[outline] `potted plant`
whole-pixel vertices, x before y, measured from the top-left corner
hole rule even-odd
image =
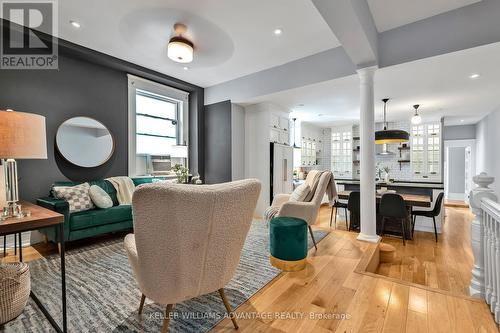
[[[189,170],[187,168],[180,164],[176,164],[173,168],[172,170],[175,172],[177,178],[177,182],[181,184],[184,184],[188,183]]]

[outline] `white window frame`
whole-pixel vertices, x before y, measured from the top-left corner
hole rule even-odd
[[[189,136],[189,123],[188,114],[189,106],[188,102],[190,93],[177,89],[152,81],[129,74],[127,74],[128,80],[128,148],[128,173],[130,177],[137,176],[136,171],[136,160],[137,156],[136,149],[136,91],[141,90],[162,96],[181,102],[179,105],[178,128],[177,144],[185,144],[189,146],[188,138]]]
[[[353,171],[353,162],[352,158],[353,154],[353,138],[352,136],[353,130],[352,126],[346,126],[344,127],[338,127],[332,128],[331,137],[331,169],[336,177],[352,177]],[[338,140],[334,140],[334,136],[338,136]],[[338,148],[335,148],[337,144]]]

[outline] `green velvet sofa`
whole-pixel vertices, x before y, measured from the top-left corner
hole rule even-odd
[[[86,181],[91,185],[98,185],[109,194],[113,202],[113,207],[105,209],[94,209],[81,212],[69,213],[69,204],[64,200],[55,198],[51,189],[49,197],[39,198],[36,204],[64,215],[64,237],[65,241],[71,241],[108,233],[131,229],[133,225],[132,210],[130,205],[119,205],[116,191],[112,184],[106,180],[96,180],[94,181]],[[46,228],[39,231],[47,236],[48,240],[53,241],[60,240],[55,228]],[[136,186],[142,184],[153,182],[154,177],[143,177],[139,178],[131,178]],[[73,182],[65,181],[63,182],[56,182],[51,186],[75,186],[83,182]],[[162,179],[160,176],[155,179]]]

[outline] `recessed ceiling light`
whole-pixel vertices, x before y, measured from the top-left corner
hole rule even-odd
[[[72,26],[76,28],[80,28],[81,26],[81,24],[80,23],[76,21],[71,20],[69,21]]]
[[[468,77],[471,79],[476,79],[480,77],[480,74],[476,73],[472,74]]]
[[[461,119],[460,122],[463,123],[464,121],[464,119]]]
[[[185,66],[182,68],[186,71],[189,70],[189,67]]]
[[[279,28],[275,28],[277,29],[273,29],[275,30],[273,31],[275,35],[280,36],[278,35],[282,35],[283,31],[283,29]]]

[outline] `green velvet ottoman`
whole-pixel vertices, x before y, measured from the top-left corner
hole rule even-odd
[[[308,243],[307,232],[307,223],[302,219],[290,217],[275,217],[270,222],[270,261],[273,266],[284,271],[298,271],[304,269],[306,265],[306,259],[308,250],[307,241]]]

